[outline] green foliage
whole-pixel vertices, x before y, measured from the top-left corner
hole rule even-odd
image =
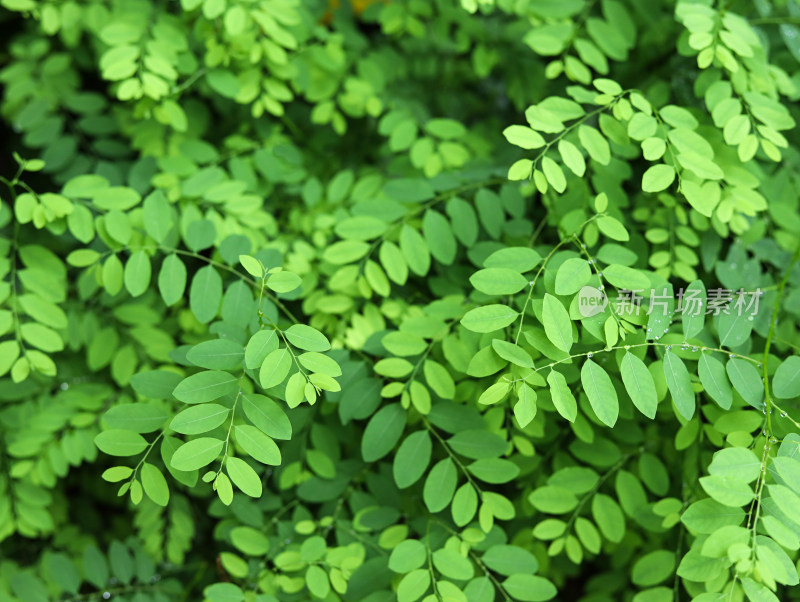
[[[0,0],[5,46],[0,72],[6,162],[0,175],[0,564],[0,599],[12,601],[125,599],[271,602],[313,599],[367,601],[761,601],[799,599],[800,503],[800,300],[797,105],[800,94],[800,5],[794,0],[597,0],[407,0],[109,1]]]

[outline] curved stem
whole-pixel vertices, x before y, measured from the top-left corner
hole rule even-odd
[[[569,362],[573,359],[583,357],[590,357],[598,353],[606,353],[622,349],[626,350],[643,347],[671,347],[675,344],[662,343],[651,341],[648,342],[622,345],[571,355],[566,358],[554,361],[549,364],[545,364],[538,368],[534,368],[532,372],[525,376],[511,381],[513,383],[526,380],[535,373],[545,369],[551,368],[557,364]],[[723,349],[703,346],[695,348],[701,353],[707,351],[718,352],[745,360],[755,364],[760,364],[761,361],[742,354],[735,353]]]
[[[793,267],[800,256],[800,245],[799,243],[786,269],[779,286],[777,295],[770,321],[770,325],[765,345],[762,362],[763,377],[765,392],[765,406],[768,436],[772,435],[772,428],[771,415],[774,404],[770,395],[768,367],[769,352],[774,334],[781,303],[783,298],[785,288]]]
[[[586,503],[597,493],[604,482],[623,467],[631,457],[643,451],[643,448],[635,452],[631,452],[625,455],[621,458],[610,468],[602,475],[599,477],[597,482],[592,489],[585,494],[578,503],[567,522],[565,527],[564,534],[567,535]]]
[[[172,248],[161,245],[158,245],[158,249],[167,252],[194,258],[205,262],[219,269],[227,271],[243,280],[255,288],[259,286],[258,281],[246,275],[232,267],[195,252]],[[299,321],[277,296],[268,291],[263,291],[270,300],[294,323],[298,323]]]
[[[423,417],[423,423],[428,431],[432,433],[445,450],[450,458],[462,472],[468,481],[475,489],[482,500],[482,493],[483,493],[481,489],[474,480],[464,465],[446,442],[437,431],[430,423],[426,417]]]

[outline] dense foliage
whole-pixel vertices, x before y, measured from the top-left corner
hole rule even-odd
[[[180,0],[0,0],[3,162],[0,199],[0,600],[30,602],[53,600],[364,601],[770,601],[800,599],[797,567],[800,532],[800,293],[799,139],[794,131],[800,88],[800,5],[793,0]]]

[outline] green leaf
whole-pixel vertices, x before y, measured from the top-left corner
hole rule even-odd
[[[512,181],[520,181],[530,178],[533,163],[531,160],[522,158],[516,161],[510,166],[507,174],[507,178]]]
[[[623,539],[626,529],[626,521],[622,511],[618,503],[612,498],[603,494],[596,494],[592,499],[592,516],[604,537],[610,541],[618,544]]]
[[[234,495],[232,484],[228,476],[223,473],[217,473],[213,481],[212,486],[217,493],[220,500],[224,505],[229,506],[232,504]],[[230,559],[228,563],[230,566]],[[213,475],[215,473],[209,473]]]
[[[173,468],[183,471],[187,471],[196,470],[208,465],[217,458],[222,450],[224,442],[218,439],[209,437],[202,437],[185,443],[177,448],[171,459],[171,464]]]
[[[220,370],[240,368],[244,352],[242,346],[229,339],[216,339],[202,342],[191,348],[187,353],[187,359],[199,367]]]
[[[398,602],[413,602],[420,598],[427,590],[430,585],[431,578],[428,569],[417,569],[406,574],[397,586],[397,598]]]
[[[457,248],[457,243],[450,222],[439,212],[432,210],[427,210],[423,218],[422,227],[423,234],[431,254],[436,260],[446,265],[451,265],[455,259]]]
[[[785,482],[790,487],[797,492],[800,490],[800,462],[794,458],[780,456],[772,459],[770,468],[776,470],[778,474]]]
[[[467,580],[472,578],[474,574],[474,570],[473,566],[468,558],[451,549],[446,548],[442,548],[432,553],[432,561],[434,566],[443,576],[457,580]]]
[[[748,449],[737,447],[731,447],[717,451],[714,455],[708,470],[711,475],[727,476],[748,482],[754,481],[758,477],[761,472],[761,462],[754,452]]]
[[[288,293],[293,291],[301,285],[302,281],[300,277],[294,273],[286,270],[270,274],[266,282],[266,287],[277,293]]]
[[[681,191],[686,199],[693,208],[702,215],[709,217],[713,216],[714,211],[721,199],[720,185],[715,182],[707,182],[701,186],[700,184],[689,181],[685,181],[681,183]]]
[[[61,589],[72,594],[76,594],[81,586],[82,578],[75,564],[66,554],[60,553],[49,553],[43,560],[43,564],[47,572],[51,575],[53,580]]]
[[[561,168],[554,160],[547,156],[544,156],[541,161],[542,170],[549,184],[559,193],[563,193],[566,189],[566,180],[563,172]]]
[[[552,369],[547,378],[547,382],[550,388],[551,398],[556,409],[561,416],[571,422],[575,421],[577,414],[577,403],[563,375]]]
[[[431,513],[436,513],[446,508],[453,498],[457,483],[457,470],[455,465],[450,458],[445,458],[434,465],[426,478],[423,490],[423,499],[426,506]]]
[[[515,321],[519,314],[514,310],[507,306],[499,304],[492,304],[473,309],[466,313],[461,320],[461,324],[466,328],[474,332],[483,333],[493,332],[509,325]]]
[[[503,133],[509,143],[527,150],[540,148],[545,145],[545,140],[539,133],[527,126],[513,125],[506,128]]]
[[[578,177],[583,177],[586,170],[586,165],[585,160],[579,149],[572,143],[562,138],[557,145],[558,150],[562,160],[567,167]]]
[[[570,258],[560,265],[556,274],[555,285],[555,292],[559,295],[570,295],[579,291],[582,287],[588,283],[591,277],[591,269],[587,261],[581,258]]]
[[[277,403],[265,396],[252,393],[242,393],[242,407],[247,418],[258,428],[267,435],[273,438],[287,440],[291,439],[292,427],[288,417]]]
[[[600,366],[591,359],[587,359],[581,369],[581,382],[594,412],[601,422],[612,428],[615,424],[619,413],[619,404],[616,392],[609,376]]]
[[[206,81],[211,88],[221,96],[228,98],[234,98],[239,94],[240,86],[239,81],[235,75],[228,70],[220,69],[216,69],[206,73]]]
[[[155,191],[144,199],[142,209],[142,217],[145,229],[148,235],[160,244],[163,244],[173,225],[172,211],[169,203],[161,191]]]
[[[643,157],[647,160],[653,162],[662,158],[666,151],[666,143],[664,139],[657,137],[651,137],[643,140],[641,144]]]
[[[259,372],[259,381],[263,389],[269,389],[282,383],[290,371],[292,364],[292,359],[290,351],[286,347],[277,349],[268,354],[264,360]]]
[[[317,352],[307,352],[300,355],[298,358],[299,363],[305,368],[310,371],[326,375],[332,378],[334,378],[342,375],[342,369],[336,361],[325,355]]]
[[[342,265],[354,262],[365,256],[369,250],[369,244],[359,240],[343,240],[334,243],[325,249],[323,256],[324,260],[335,265]]]
[[[395,482],[399,488],[403,489],[409,487],[419,480],[426,471],[430,462],[432,451],[432,441],[427,431],[420,430],[406,437],[399,447],[395,455],[393,463],[393,474]]]
[[[124,277],[123,272],[124,269],[122,263],[116,254],[111,254],[103,264],[102,275],[103,286],[110,295],[114,296],[122,290]]]
[[[372,416],[364,431],[361,442],[361,450],[364,461],[373,462],[382,458],[392,450],[401,436],[406,424],[406,414],[400,404],[394,403],[385,406]]]
[[[729,359],[726,365],[726,371],[731,383],[735,389],[748,404],[758,409],[762,409],[764,405],[764,386],[759,373],[752,362],[739,358],[734,357]]]
[[[31,294],[24,294],[17,298],[18,303],[26,313],[37,321],[41,323],[56,329],[62,329],[68,327],[68,320],[64,311],[56,304],[46,300],[37,295]],[[122,285],[122,265],[115,256],[111,256],[106,262],[106,266],[111,259],[115,258],[119,268],[119,285],[118,290],[120,290]],[[8,322],[4,329],[11,329],[11,316],[10,311],[8,314]]]
[[[149,256],[143,251],[139,250],[131,254],[125,266],[124,275],[124,283],[127,290],[133,297],[137,297],[143,294],[147,289],[149,285],[151,276],[151,268]]]
[[[104,421],[113,429],[121,429],[130,430],[139,433],[147,433],[152,432],[158,429],[163,425],[167,418],[167,414],[159,407],[146,403],[139,403],[131,404],[125,403],[113,406],[103,417]]]
[[[778,484],[766,485],[771,498],[782,512],[797,525],[800,525],[800,497],[786,486]]]
[[[476,290],[488,295],[510,295],[519,292],[529,284],[527,279],[518,272],[507,268],[487,268],[474,273],[470,278],[470,282]]]
[[[559,299],[545,292],[544,297],[542,315],[542,322],[548,339],[559,349],[568,353],[573,343],[572,332],[572,325],[567,311]]]
[[[308,351],[321,352],[329,350],[331,347],[329,340],[323,334],[313,327],[303,324],[294,324],[284,331],[284,334],[290,343],[296,347]]]
[[[515,599],[524,602],[541,602],[553,599],[557,594],[557,590],[553,583],[543,577],[534,575],[520,573],[509,576],[503,583],[504,589]]]
[[[242,459],[230,456],[226,459],[225,465],[228,475],[233,483],[244,493],[251,497],[260,498],[262,494],[262,486],[261,479],[252,467]]]
[[[232,583],[221,582],[210,585],[203,590],[203,596],[211,602],[241,602],[245,599],[244,594],[240,587]]]
[[[127,466],[115,466],[105,470],[101,476],[105,480],[111,482],[118,482],[129,478],[133,473],[133,469]]]
[[[315,565],[310,565],[306,571],[305,578],[306,585],[314,598],[321,599],[327,598],[330,592],[330,584],[327,573],[322,567]]]
[[[20,355],[20,344],[15,340],[8,340],[0,342],[0,375],[3,375],[9,371]]]
[[[264,556],[269,550],[270,546],[270,542],[267,536],[257,529],[247,526],[237,526],[230,530],[230,536],[231,542],[235,547],[246,555],[255,557]]]
[[[146,449],[148,443],[141,435],[130,430],[116,429],[111,429],[100,432],[94,439],[95,445],[103,452],[110,455],[123,457],[137,455]]]
[[[238,445],[253,458],[264,464],[278,466],[281,462],[281,453],[278,447],[271,438],[253,426],[247,425],[235,425],[234,430],[235,438]]]
[[[457,489],[453,498],[451,506],[451,512],[454,523],[458,526],[463,526],[469,523],[475,515],[478,509],[478,496],[472,483],[465,483]]]
[[[458,197],[453,197],[447,201],[446,211],[451,221],[456,238],[466,247],[472,247],[477,240],[479,233],[479,225],[477,216],[475,210],[471,204]]]
[[[595,128],[581,124],[578,128],[578,135],[581,144],[593,160],[602,165],[608,165],[610,161],[611,156],[609,143],[603,135]]]
[[[725,368],[722,363],[715,358],[709,353],[703,352],[698,362],[698,372],[700,381],[708,395],[723,409],[730,409],[733,399],[732,390],[727,378]]]
[[[629,240],[630,237],[628,231],[622,223],[614,217],[605,215],[598,218],[596,223],[601,232],[605,235],[615,240],[624,242]]]
[[[262,278],[264,271],[262,264],[255,258],[251,256],[242,254],[238,259],[241,264],[249,274],[258,279]]]
[[[542,260],[541,256],[534,250],[526,247],[507,247],[494,252],[485,259],[483,265],[487,268],[504,268],[513,270],[521,274],[529,271],[536,267]]]
[[[695,395],[693,390],[689,373],[683,362],[674,352],[667,350],[664,355],[663,364],[665,379],[678,414],[687,420],[691,420],[695,410]]]
[[[401,251],[404,258],[412,272],[419,276],[425,276],[430,268],[430,253],[427,245],[425,241],[418,231],[405,224],[404,224],[401,230],[399,242]]]
[[[511,388],[511,384],[508,380],[504,379],[499,382],[492,385],[483,392],[478,399],[478,403],[484,405],[492,405],[498,403],[503,400],[510,390]]]
[[[667,550],[657,550],[640,557],[633,565],[631,580],[637,585],[641,587],[650,587],[658,584],[670,577],[675,569],[675,553]]]
[[[448,441],[448,445],[457,453],[471,459],[494,458],[503,454],[506,450],[508,446],[507,441],[497,434],[484,430],[464,430],[455,434]]]
[[[599,553],[602,545],[602,539],[597,529],[592,522],[585,518],[579,517],[575,522],[575,530],[581,544],[588,550],[593,553]]]
[[[141,466],[140,475],[142,486],[146,495],[159,506],[167,507],[169,500],[169,490],[167,482],[162,473],[157,467],[152,464],[146,462]]]
[[[709,498],[692,503],[681,516],[681,522],[694,533],[709,534],[724,526],[731,525],[739,525],[745,516],[744,511],[738,507],[729,507]]]
[[[750,578],[746,577],[742,579],[742,585],[749,602],[779,602],[779,598],[770,590],[765,586],[757,582]]]
[[[208,323],[217,315],[222,298],[223,288],[222,279],[213,266],[208,265],[199,269],[193,278],[190,290],[190,307],[197,320],[202,323]]]
[[[389,279],[398,284],[403,285],[407,281],[408,275],[408,265],[401,250],[395,244],[390,241],[384,241],[381,245],[379,252],[380,261]]]
[[[682,301],[682,309],[681,316],[684,338],[687,339],[697,336],[703,329],[707,303],[705,285],[699,280],[694,280],[686,289]]]
[[[182,379],[180,375],[174,372],[163,370],[155,370],[136,373],[131,379],[131,385],[138,394],[144,397],[156,399],[168,399],[172,397],[172,393],[175,388]]]
[[[187,408],[182,411],[175,416],[170,424],[170,428],[175,431],[182,434],[192,435],[206,433],[223,424],[226,420],[230,411],[229,409],[221,405],[208,403]]]
[[[87,267],[92,265],[98,261],[101,255],[96,251],[92,249],[79,249],[72,252],[67,256],[66,260],[69,265],[76,267]]]
[[[433,360],[425,359],[423,366],[423,371],[426,381],[431,389],[442,399],[453,399],[455,392],[455,384],[452,377],[446,368],[441,364]]]
[[[535,556],[529,551],[515,545],[496,544],[488,548],[481,558],[482,562],[493,571],[500,574],[508,576],[519,573],[533,574],[538,570],[539,564]]]
[[[518,401],[514,406],[514,415],[520,427],[523,428],[532,422],[536,415],[537,409],[536,401],[537,397],[535,390],[522,382],[518,387]]]
[[[629,290],[635,291],[648,289],[650,285],[649,279],[639,271],[625,266],[613,264],[606,267],[602,272],[604,279],[618,289]]]
[[[122,244],[128,244],[132,234],[132,230],[129,218],[126,214],[118,210],[114,210],[106,213],[104,223],[106,230],[111,237]]]
[[[721,313],[718,318],[717,328],[721,345],[731,348],[735,348],[741,345],[747,340],[751,333],[753,325],[750,315],[745,310],[737,311],[732,307],[729,314]]]
[[[64,344],[59,334],[55,331],[41,324],[33,322],[28,322],[20,326],[20,333],[23,340],[30,345],[38,348],[46,352],[51,353],[63,350]]]
[[[717,575],[729,565],[728,561],[724,559],[717,559],[711,558],[701,555],[700,551],[690,549],[683,558],[677,570],[677,574],[685,579],[692,581],[702,581],[710,575]],[[702,598],[698,597],[698,602],[703,602]],[[718,598],[716,600],[712,598],[713,602],[717,602]]]
[[[622,380],[627,392],[637,409],[650,419],[654,419],[657,409],[658,399],[654,380],[647,367],[643,361],[630,352],[626,352],[620,364]]]
[[[752,490],[745,481],[735,477],[713,475],[699,478],[701,485],[708,495],[715,500],[725,506],[736,507],[741,507],[753,500],[754,495]]]
[[[238,387],[236,378],[227,372],[214,370],[210,370],[197,373],[184,379],[176,386],[172,393],[175,398],[186,403],[202,403],[215,400],[226,395],[235,393]]]
[[[672,166],[664,164],[657,164],[650,167],[644,174],[642,180],[642,191],[652,193],[661,192],[669,187],[675,179],[676,175],[675,169]]]
[[[245,365],[247,369],[253,369],[260,368],[268,354],[277,349],[279,344],[279,336],[276,330],[272,329],[264,329],[258,331],[251,337],[246,346],[244,354]]]
[[[790,399],[800,396],[800,356],[791,355],[782,362],[778,367],[772,379],[772,391],[776,397],[783,399]]]
[[[427,560],[427,552],[425,546],[421,541],[414,539],[409,539],[402,542],[393,549],[389,558],[388,565],[391,570],[397,573],[407,573],[421,567]]]
[[[371,240],[380,236],[387,230],[387,224],[383,220],[367,215],[361,215],[344,219],[336,224],[334,230],[338,236],[344,239],[366,241]]]
[[[159,291],[165,304],[169,306],[173,305],[179,301],[184,295],[187,279],[187,270],[180,258],[175,254],[171,254],[165,258],[159,272],[158,285]]]

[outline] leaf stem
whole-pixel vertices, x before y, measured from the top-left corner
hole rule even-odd
[[[535,373],[545,369],[551,368],[557,364],[569,362],[574,359],[582,357],[588,357],[598,353],[605,353],[622,349],[626,350],[643,347],[672,347],[674,344],[661,343],[652,341],[642,343],[619,345],[613,347],[570,355],[566,358],[560,360],[556,360],[548,364],[544,364],[538,368],[534,368],[532,372],[522,378],[514,379],[512,383],[526,380]],[[761,361],[742,354],[734,353],[724,349],[702,346],[698,346],[696,351],[701,353],[707,351],[717,352],[742,359],[757,364],[761,363]]]
[[[766,428],[768,437],[772,435],[772,425],[771,418],[772,410],[775,405],[770,396],[768,366],[769,352],[774,334],[780,308],[784,293],[785,288],[792,270],[800,255],[800,244],[798,244],[781,280],[778,290],[770,321],[770,325],[765,344],[762,362],[763,377],[765,394]]]
[[[469,473],[464,465],[446,442],[434,427],[430,423],[427,418],[423,416],[423,423],[428,431],[432,433],[445,450],[450,458],[462,472],[468,481],[476,490],[480,498],[482,499],[482,491]]]

